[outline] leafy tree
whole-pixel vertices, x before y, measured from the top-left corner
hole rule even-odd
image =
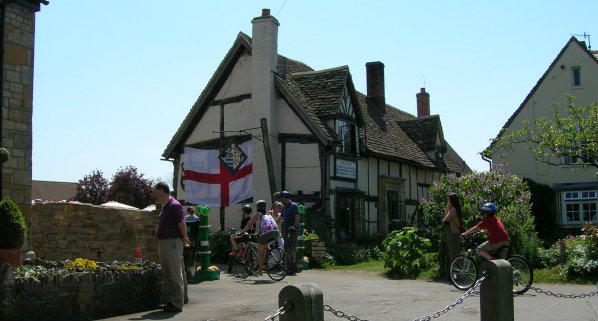
[[[430,187],[428,200],[422,199],[422,207],[425,219],[433,230],[433,237],[437,244],[444,238],[442,221],[449,193],[456,193],[462,202],[463,224],[466,228],[470,228],[484,218],[478,209],[483,203],[492,202],[498,207],[497,217],[501,220],[510,238],[510,251],[525,256],[534,261],[539,244],[539,240],[535,231],[534,219],[531,214],[530,193],[528,186],[522,179],[508,172],[504,166],[498,165],[493,171],[478,173],[472,173],[460,176],[450,174],[443,176]]]
[[[492,145],[482,152],[482,156],[491,157],[494,152],[502,155],[513,150],[518,144],[526,144],[525,150],[531,153],[536,160],[550,165],[562,165],[562,159],[567,158],[583,167],[591,166],[598,169],[598,106],[595,102],[588,106],[578,106],[574,104],[575,96],[566,95],[565,101],[567,106],[564,112],[556,110],[560,103],[556,102],[552,104],[556,111],[550,117],[544,116],[534,121],[534,127],[528,120],[524,120],[522,129],[510,131],[506,128],[503,128],[500,135],[492,141]]]
[[[146,207],[152,203],[152,184],[151,180],[145,178],[143,174],[139,172],[135,166],[128,166],[127,167],[121,168],[113,175],[107,194],[109,200],[114,201],[136,207],[141,209]]]
[[[76,194],[73,198],[73,200],[85,203],[89,203],[97,205],[104,203],[106,199],[108,187],[108,182],[103,176],[102,171],[96,169],[82,179],[78,182],[76,190]]]

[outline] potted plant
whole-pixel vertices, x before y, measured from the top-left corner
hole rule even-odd
[[[18,206],[11,200],[7,198],[0,202],[0,266],[8,262],[14,269],[20,265],[21,261],[21,250],[26,238],[26,229],[25,220]]]

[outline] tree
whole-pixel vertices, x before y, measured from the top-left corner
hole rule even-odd
[[[148,179],[144,178],[144,174],[138,172],[137,168],[129,165],[129,166],[119,169],[113,176],[107,194],[109,200],[114,201],[136,207],[142,209],[153,203],[152,192],[152,182]]]
[[[539,244],[539,240],[535,231],[534,218],[531,213],[530,192],[526,183],[519,177],[508,172],[504,166],[498,165],[493,171],[478,173],[471,173],[460,176],[450,174],[443,176],[430,187],[427,200],[422,200],[422,208],[425,219],[433,230],[435,239],[437,244],[444,238],[442,221],[449,193],[456,193],[462,203],[463,225],[468,229],[478,223],[484,217],[478,209],[483,203],[492,202],[498,207],[497,217],[501,220],[510,238],[510,252],[526,256],[529,260],[534,260]]]
[[[103,176],[102,171],[96,169],[86,176],[81,180],[77,183],[76,193],[72,200],[97,205],[104,203],[106,199],[108,187],[108,182]]]
[[[551,117],[544,116],[534,121],[535,126],[532,126],[528,120],[523,121],[523,128],[513,131],[503,128],[500,135],[492,140],[491,144],[481,155],[491,158],[493,153],[504,154],[520,144],[527,144],[525,150],[531,152],[535,160],[551,165],[563,165],[563,159],[568,159],[567,163],[577,164],[583,167],[593,166],[598,170],[598,106],[595,102],[588,106],[578,106],[574,104],[575,96],[566,95],[565,101],[568,105],[564,112],[556,110]],[[556,109],[561,103],[556,102],[552,104]]]

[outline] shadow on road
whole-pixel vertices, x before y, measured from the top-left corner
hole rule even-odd
[[[127,320],[164,320],[174,318],[177,314],[178,313],[174,312],[154,311],[153,311],[138,317],[130,318]]]

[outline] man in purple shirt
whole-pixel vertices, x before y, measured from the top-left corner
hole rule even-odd
[[[161,308],[168,312],[181,312],[185,300],[186,290],[186,285],[183,258],[183,247],[189,244],[185,222],[183,208],[177,200],[170,196],[170,191],[169,187],[166,183],[162,182],[156,185],[154,190],[157,201],[162,204],[156,235],[159,243],[159,254],[162,271],[162,277],[168,291],[169,302]]]

